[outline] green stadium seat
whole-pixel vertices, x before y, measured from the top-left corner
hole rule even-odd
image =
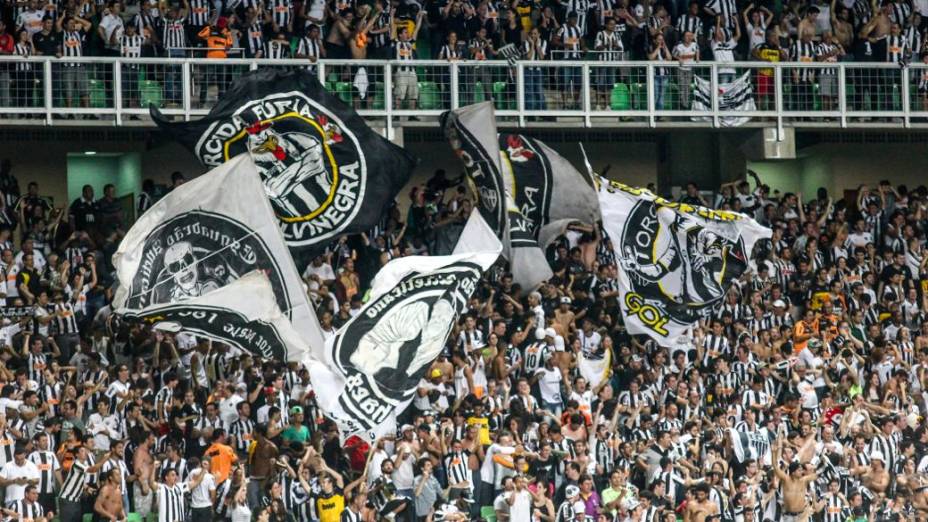
[[[642,83],[636,83],[631,85],[630,93],[631,93],[632,106],[634,110],[645,110],[647,107],[647,92],[646,85]]]
[[[495,108],[498,110],[511,110],[515,108],[512,100],[508,99],[507,92],[507,83],[503,81],[499,81],[493,83],[493,95]]]
[[[440,93],[437,84],[434,82],[418,82],[419,95],[418,108],[424,110],[436,110],[440,108]]]
[[[473,99],[471,103],[480,103],[486,100],[482,82],[477,81],[474,85]]]
[[[162,92],[161,85],[157,82],[150,80],[145,80],[140,83],[140,101],[142,107],[148,107],[150,104],[160,108],[162,105]]]
[[[374,82],[374,87],[373,110],[385,110],[385,84],[382,82]]]
[[[621,111],[629,110],[630,106],[630,100],[629,89],[627,85],[623,83],[615,83],[610,96],[610,106],[612,110]]]
[[[96,79],[88,79],[89,101],[90,108],[107,108],[107,97],[104,82]]]
[[[349,82],[337,82],[335,85],[335,92],[339,99],[344,102],[350,104],[352,95],[352,84]]]
[[[82,517],[82,522],[92,522],[93,520],[93,514],[91,513],[84,513]]]
[[[481,519],[487,522],[496,522],[497,519],[495,511],[493,506],[482,506],[480,511],[480,515]]]
[[[668,83],[665,88],[665,93],[662,110],[678,110],[680,107],[680,89],[676,83]]]
[[[334,84],[338,82],[338,75],[334,72],[330,72],[326,77],[326,82],[327,86],[330,83],[334,85]]]
[[[143,518],[142,517],[139,513],[131,512],[127,514],[126,522],[143,522]]]

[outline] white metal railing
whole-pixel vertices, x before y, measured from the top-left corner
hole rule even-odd
[[[928,94],[918,87],[928,84],[928,65],[916,64],[907,67],[878,63],[831,63],[701,62],[682,66],[676,62],[522,61],[512,67],[504,61],[416,61],[410,76],[408,63],[367,60],[340,61],[211,59],[143,59],[87,58],[74,59],[1,57],[0,62],[0,118],[6,124],[151,125],[147,105],[154,104],[166,114],[188,120],[206,114],[225,89],[242,73],[261,67],[310,68],[331,91],[370,120],[377,120],[390,134],[395,126],[418,125],[417,121],[434,121],[443,111],[485,99],[494,101],[500,119],[517,126],[542,125],[574,126],[723,127],[733,118],[746,118],[745,126],[841,127],[864,126],[893,127],[928,127]],[[724,92],[731,80],[746,74],[752,91],[744,99],[754,102],[751,111],[724,106]],[[700,83],[710,103],[699,106],[697,92]]]

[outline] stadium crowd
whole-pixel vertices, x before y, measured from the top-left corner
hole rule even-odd
[[[264,359],[183,332],[172,334],[121,321],[110,308],[115,282],[111,260],[127,219],[108,185],[99,199],[91,185],[68,207],[54,207],[33,182],[22,194],[11,163],[0,164],[3,321],[0,336],[0,482],[4,495],[1,520],[92,520],[227,521],[264,520],[306,522],[509,520],[513,522],[894,521],[928,519],[928,316],[925,226],[928,190],[888,184],[860,188],[856,200],[835,200],[823,188],[813,197],[772,192],[756,177],[722,185],[709,200],[691,183],[680,201],[751,214],[774,231],[772,238],[754,250],[755,269],[736,282],[717,311],[668,348],[625,331],[617,302],[616,257],[596,227],[573,226],[546,250],[555,276],[535,292],[517,287],[501,262],[489,272],[437,361],[429,368],[409,409],[400,415],[397,432],[368,444],[354,437],[342,443],[335,425],[321,416],[305,367]],[[437,172],[425,185],[413,188],[405,215],[397,205],[374,231],[341,240],[305,268],[304,278],[326,336],[358,314],[375,271],[390,258],[448,252],[473,206],[461,181]],[[607,362],[608,373],[586,379],[577,368],[580,356]],[[138,208],[143,212],[156,197],[148,182]]]
[[[642,60],[673,61],[689,67],[700,61],[836,62],[841,61],[894,63],[901,65],[928,60],[924,52],[927,6],[924,1],[894,0],[791,0],[787,2],[718,0],[501,0],[379,0],[356,2],[349,0],[187,0],[124,2],[108,0],[26,0],[0,3],[0,55],[75,57],[81,56],[251,58],[280,59],[390,59],[407,62],[418,58],[475,62],[519,56],[531,60]],[[839,81],[834,68],[792,69],[785,79],[792,89],[791,108],[810,111],[817,102],[827,111],[835,106]],[[541,69],[531,68],[525,78],[529,110],[544,109],[552,88],[569,93],[560,103],[570,108],[579,103],[580,70],[570,68],[548,78]],[[873,96],[880,107],[899,107],[892,94],[902,88],[897,72],[886,70],[852,72],[847,82],[861,91],[854,103],[862,110]],[[32,65],[6,65],[0,72],[0,80],[14,79],[14,91],[0,84],[0,105],[32,106],[41,71]],[[420,73],[405,67],[395,78],[397,100],[416,106],[420,81],[436,82],[447,91],[448,72]],[[468,69],[464,88],[479,81],[487,99],[499,94],[511,98],[516,91],[505,69]],[[68,107],[88,106],[88,75],[81,67],[64,68],[61,88]],[[665,91],[672,82],[680,88],[679,105],[689,109],[693,69],[685,67],[669,73],[659,69],[657,107],[664,108]],[[346,69],[335,74],[336,79],[353,85],[355,98],[369,102],[368,90],[382,80],[376,71]],[[634,84],[645,81],[625,69],[598,69],[594,84],[605,100],[617,81]],[[759,106],[772,105],[773,72],[758,68],[753,78]],[[240,71],[196,72],[196,82],[223,89]],[[170,103],[180,102],[171,72],[151,70],[146,79],[157,79]],[[139,100],[139,74],[125,74],[126,99]],[[928,74],[913,78],[922,105],[928,108]],[[100,82],[113,82],[110,72],[100,68],[89,75]],[[730,81],[736,69],[720,69],[720,81]],[[207,97],[201,86],[201,102]],[[501,82],[498,92],[490,87]]]

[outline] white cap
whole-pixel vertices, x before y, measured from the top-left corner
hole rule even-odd
[[[781,299],[778,299],[774,301],[773,306],[776,308],[785,308],[786,306],[785,302]]]
[[[871,461],[875,460],[879,460],[885,464],[886,461],[884,456],[882,452],[878,451],[875,451],[871,452],[870,457]]]
[[[537,340],[543,340],[545,336],[545,329],[540,327],[535,330],[535,336]]]
[[[580,491],[579,487],[575,485],[570,485],[566,487],[565,492],[565,497],[569,498],[572,497],[579,495]]]
[[[573,511],[576,513],[584,513],[586,508],[586,506],[584,502],[579,500],[573,504]]]
[[[550,327],[544,330],[544,335],[547,337],[552,337],[552,338],[556,337],[557,333],[555,329]]]

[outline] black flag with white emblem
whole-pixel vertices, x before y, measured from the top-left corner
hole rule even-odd
[[[395,259],[386,264],[374,278],[369,299],[361,311],[326,341],[326,354],[309,361],[309,370],[319,405],[328,417],[338,423],[343,439],[355,435],[371,441],[395,430],[395,419],[410,403],[424,374],[443,349],[453,325],[468,306],[468,301],[478,287],[481,276],[497,259],[502,249],[501,242],[476,211],[470,217],[451,256],[412,256]]]
[[[298,260],[306,260],[320,253],[339,236],[368,231],[379,223],[395,196],[408,180],[417,161],[412,155],[377,134],[350,108],[326,91],[312,74],[302,69],[291,71],[265,67],[240,77],[205,118],[191,122],[171,122],[154,107],[150,108],[152,117],[163,131],[190,149],[204,165],[214,167],[244,152],[251,154],[290,250]]]

